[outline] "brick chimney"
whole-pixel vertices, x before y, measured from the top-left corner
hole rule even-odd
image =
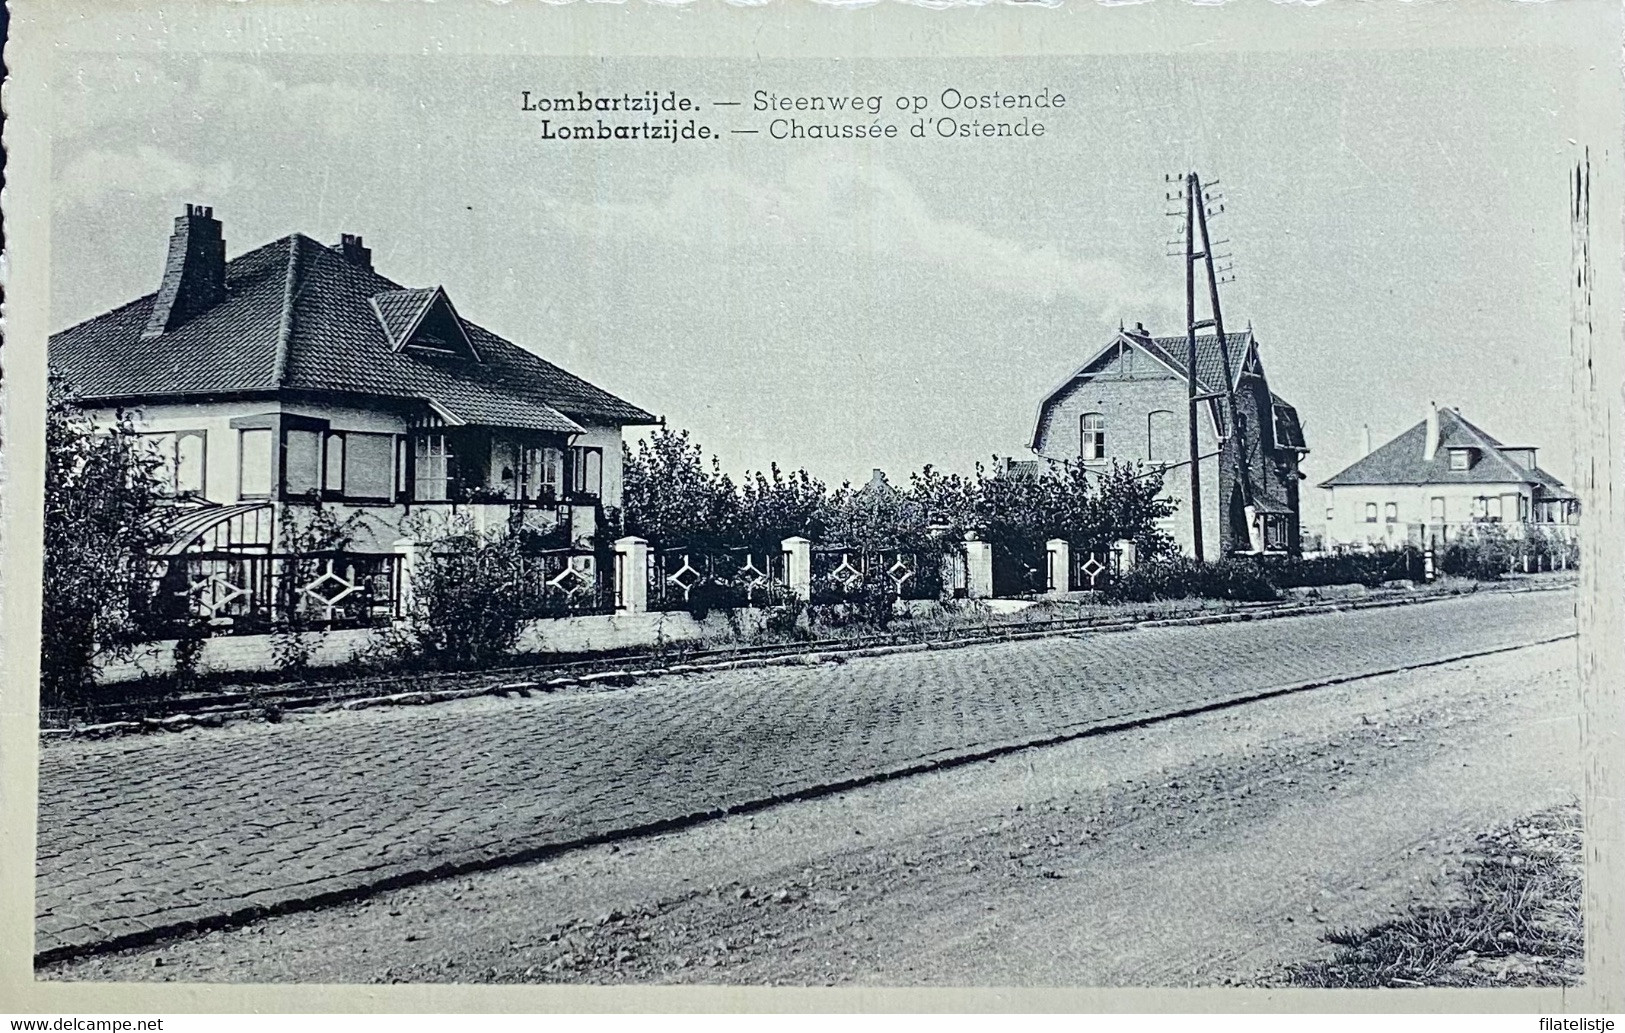
[[[1430,402],[1426,420],[1426,432],[1423,458],[1425,462],[1430,462],[1434,459],[1440,443],[1440,430],[1438,412],[1436,405]]]
[[[369,271],[373,270],[371,259],[371,250],[363,245],[363,239],[361,235],[344,233],[341,237],[338,248],[343,258],[351,264]]]
[[[223,300],[226,294],[225,251],[221,223],[212,217],[212,207],[188,204],[184,214],[176,218],[169,244],[164,272],[143,337],[150,340],[178,327]]]

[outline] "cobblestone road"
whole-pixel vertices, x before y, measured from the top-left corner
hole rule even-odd
[[[554,845],[808,790],[909,765],[1331,676],[1381,670],[1572,632],[1572,591],[1488,595],[1420,605],[1233,624],[1144,630],[852,659],[843,664],[774,667],[667,678],[608,692],[329,714],[285,723],[50,746],[41,754],[36,950],[54,952],[375,885],[452,865],[472,865]]]

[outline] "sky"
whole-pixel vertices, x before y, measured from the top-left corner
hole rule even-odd
[[[1165,254],[1178,224],[1165,215],[1165,174],[1193,169],[1218,182],[1227,209],[1212,225],[1234,256],[1235,282],[1221,288],[1227,327],[1254,327],[1273,389],[1299,407],[1312,451],[1304,466],[1313,483],[1357,459],[1362,425],[1379,444],[1422,419],[1430,402],[1453,406],[1506,443],[1539,445],[1541,465],[1568,478],[1576,436],[1569,408],[1567,175],[1576,156],[1576,117],[1560,64],[1507,49],[1428,52],[1299,52],[1003,60],[805,61],[562,60],[557,58],[72,56],[59,72],[53,133],[52,324],[61,328],[156,289],[172,219],[188,201],[214,206],[232,256],[296,230],[330,243],[342,232],[363,234],[380,272],[408,286],[444,285],[461,314],[688,430],[731,471],[800,466],[831,483],[863,480],[878,466],[898,480],[925,464],[962,472],[996,454],[1024,457],[1040,399],[1127,325],[1183,333],[1183,263]],[[669,89],[703,104],[698,120],[725,131],[717,141],[588,143],[542,139],[539,114],[521,111],[521,94],[618,93]],[[1065,94],[1039,139],[914,140],[893,98],[925,96],[940,117],[942,90],[1036,92]],[[768,127],[749,105],[757,89],[784,95],[879,94],[897,139],[785,142],[726,129]]]

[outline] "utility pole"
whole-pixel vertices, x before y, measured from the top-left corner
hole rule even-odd
[[[1179,183],[1179,194],[1168,194],[1168,201],[1184,199],[1184,212],[1173,211],[1168,214],[1182,217],[1187,293],[1187,362],[1189,453],[1194,555],[1201,560],[1204,553],[1200,464],[1199,415],[1202,401],[1218,408],[1216,423],[1237,465],[1237,479],[1245,504],[1251,505],[1252,494],[1238,426],[1233,375],[1218,292],[1220,282],[1232,282],[1231,266],[1217,267],[1214,260],[1230,257],[1214,255],[1214,247],[1227,241],[1212,241],[1207,220],[1222,214],[1224,207],[1221,195],[1204,189],[1198,174],[1192,171],[1180,176],[1167,176],[1169,183]],[[1198,377],[1198,331],[1211,328],[1215,334],[1224,384],[1216,391],[1204,391]],[[1201,260],[1208,288],[1210,318],[1199,319],[1196,310],[1197,261]],[[1223,507],[1219,509],[1222,529]]]
[[[1199,387],[1197,375],[1197,354],[1195,308],[1194,249],[1197,175],[1193,172],[1187,175],[1184,191],[1186,203],[1185,224],[1185,262],[1187,274],[1187,347],[1188,417],[1191,515],[1193,522],[1193,555],[1199,563],[1204,557],[1199,435],[1198,433]]]

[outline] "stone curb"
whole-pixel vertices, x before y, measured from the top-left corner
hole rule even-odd
[[[738,800],[720,806],[622,828],[552,841],[533,836],[468,847],[449,859],[415,868],[405,864],[392,871],[372,870],[371,876],[347,886],[330,886],[341,877],[325,878],[275,898],[225,911],[162,923],[97,941],[58,942],[33,954],[36,968],[69,959],[148,945],[162,940],[360,900],[376,893],[543,859],[579,849],[686,828],[727,815],[751,813],[781,804],[818,798],[918,774],[949,769],[1018,752],[1126,730],[1310,690],[1440,666],[1577,638],[1576,632],[1516,644],[1500,646],[1386,668],[1336,675],[1241,693],[1190,705],[1154,710],[1065,727],[1054,733],[1034,738],[965,746],[942,756],[926,757],[864,774]],[[265,891],[255,896],[270,896],[276,891]]]
[[[321,711],[352,711],[389,706],[415,706],[486,696],[529,695],[533,692],[551,693],[566,689],[607,690],[629,687],[641,680],[712,672],[843,662],[850,658],[865,658],[1049,638],[1132,631],[1147,628],[1201,626],[1430,603],[1485,594],[1518,594],[1571,589],[1573,584],[1511,584],[1462,592],[1303,602],[1284,601],[1244,610],[1194,616],[1127,620],[1080,626],[982,632],[941,640],[839,648],[826,647],[770,656],[607,671],[462,689],[419,690],[338,701],[322,696],[283,698],[270,707],[222,707],[156,718],[39,731],[42,743],[80,738],[97,739],[159,731],[181,731],[194,727],[218,727],[229,720],[260,719],[277,720],[282,710]]]

